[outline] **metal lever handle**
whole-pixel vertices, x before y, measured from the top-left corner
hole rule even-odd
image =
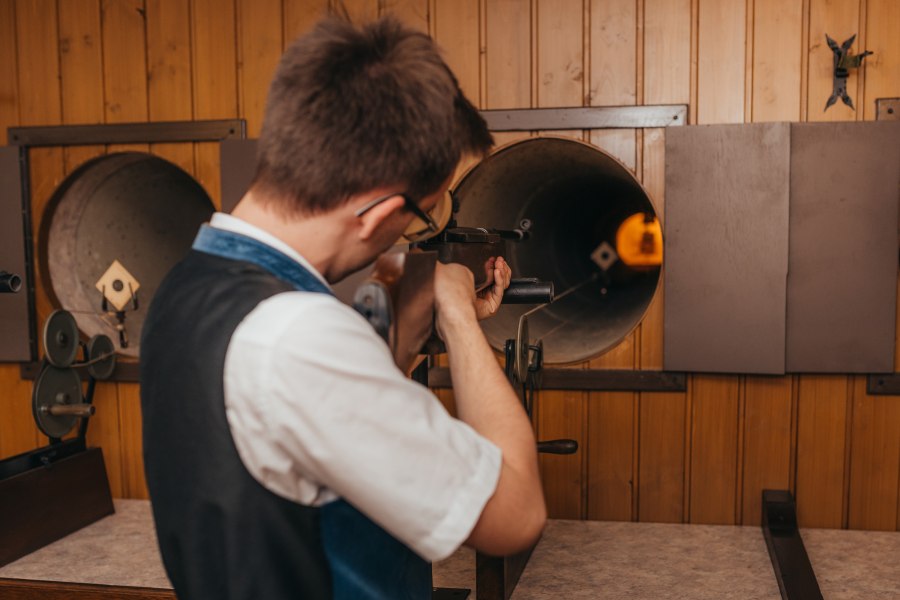
[[[42,410],[54,416],[61,416],[65,415],[69,416],[86,417],[92,416],[95,412],[95,407],[90,404],[81,403],[79,404],[63,404],[53,405],[49,407],[42,407]]]
[[[574,454],[578,449],[578,443],[576,440],[568,439],[556,439],[558,440],[537,441],[537,452],[542,453],[564,455]]]
[[[510,285],[504,293],[502,304],[544,304],[551,303],[554,299],[554,285],[552,281],[541,281],[535,278],[519,278],[510,280]]]

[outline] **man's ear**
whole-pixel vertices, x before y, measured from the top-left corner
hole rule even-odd
[[[370,239],[379,226],[395,212],[402,209],[405,203],[403,197],[399,194],[376,205],[357,218],[360,220],[360,228],[358,231],[358,238],[363,241]]]

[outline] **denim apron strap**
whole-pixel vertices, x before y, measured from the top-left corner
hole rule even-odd
[[[299,290],[323,293],[333,295],[332,291],[319,279],[296,261],[285,254],[253,238],[234,232],[216,228],[203,224],[191,248],[205,253],[225,258],[253,263],[292,285]]]

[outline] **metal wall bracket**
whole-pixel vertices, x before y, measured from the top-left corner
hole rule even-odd
[[[544,131],[559,130],[633,128],[654,128],[685,125],[687,116],[687,105],[647,105],[645,106],[616,106],[491,110],[479,111],[491,131]]]
[[[213,120],[108,124],[13,127],[8,128],[8,138],[10,145],[29,146],[58,146],[112,144],[192,142],[215,141],[236,138],[246,138],[246,122],[242,119],[228,119],[226,120]]]
[[[876,120],[883,121],[895,121],[900,120],[900,98],[880,98],[875,100],[876,110]]]
[[[686,373],[639,370],[570,369],[562,368],[551,368],[543,367],[540,372],[540,376],[534,389],[597,391],[669,392],[686,392]],[[428,384],[434,388],[452,388],[449,369],[445,367],[432,367],[428,373]]]

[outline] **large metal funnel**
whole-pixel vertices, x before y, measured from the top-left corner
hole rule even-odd
[[[102,333],[113,339],[119,352],[129,356],[138,356],[141,327],[151,299],[163,277],[188,251],[201,223],[208,220],[215,209],[207,194],[197,181],[174,164],[149,154],[130,152],[106,155],[85,163],[69,176],[56,191],[47,207],[42,225],[40,264],[43,279],[55,304],[73,314],[81,330],[87,337]],[[108,302],[104,311],[103,295],[96,285],[114,262],[118,261],[139,284],[137,309],[130,303],[124,307],[124,326],[128,347],[121,348],[114,306]]]
[[[514,229],[530,222],[531,237],[526,242],[507,243],[507,256],[515,277],[529,276],[554,282],[558,301],[528,316],[531,339],[543,339],[545,362],[570,363],[592,358],[615,346],[640,322],[652,299],[660,280],[660,266],[632,268],[617,260],[603,269],[590,256],[605,242],[615,249],[617,231],[625,219],[634,214],[657,215],[649,196],[628,169],[611,156],[596,147],[569,138],[542,137],[528,139],[505,146],[470,170],[453,190],[461,205],[457,218],[459,226]],[[515,337],[519,317],[535,307],[505,305],[497,316],[482,323],[491,346],[500,351],[508,338]]]

